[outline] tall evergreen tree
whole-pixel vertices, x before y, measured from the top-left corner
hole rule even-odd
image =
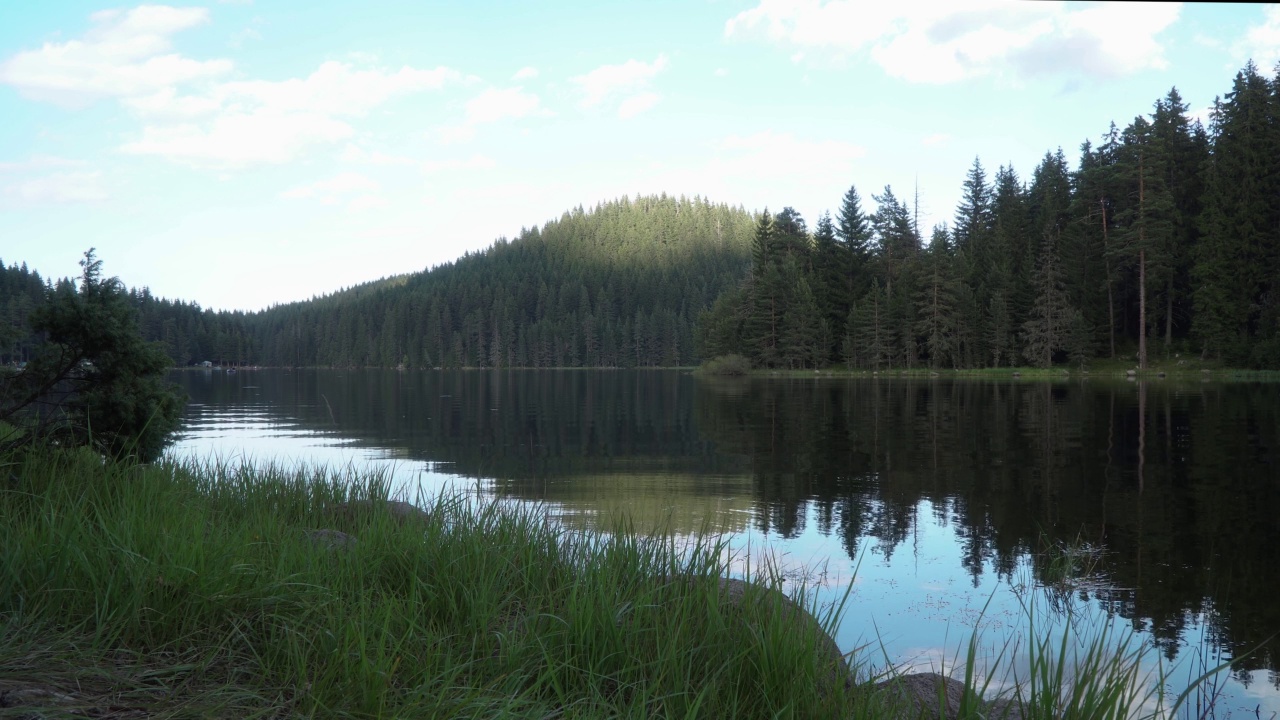
[[[847,282],[848,267],[851,259],[848,252],[837,239],[834,226],[829,214],[824,213],[819,219],[815,229],[813,254],[815,281],[812,286],[821,318],[828,328],[842,328],[850,306]],[[839,344],[835,337],[828,337],[828,343],[823,352],[823,360],[832,360],[839,356]],[[836,333],[827,333],[832,336]]]
[[[849,189],[843,196],[837,218],[835,231],[844,251],[845,259],[840,266],[846,277],[844,302],[847,310],[870,289],[871,278],[870,265],[872,257],[873,232],[868,218],[861,206],[861,200],[856,187],[851,185]]]
[[[1164,286],[1160,291],[1163,300],[1157,314],[1163,320],[1164,354],[1168,355],[1175,336],[1185,337],[1192,311],[1190,270],[1192,250],[1199,241],[1200,235],[1197,220],[1200,214],[1204,189],[1203,173],[1209,159],[1208,138],[1198,121],[1192,122],[1186,113],[1188,108],[1175,87],[1171,89],[1165,98],[1156,102],[1152,120],[1152,138],[1159,154],[1163,159],[1164,174],[1163,183],[1170,195],[1172,225],[1166,250],[1169,266]]]
[[[1139,368],[1147,368],[1147,319],[1148,276],[1158,281],[1171,271],[1170,251],[1173,205],[1166,182],[1165,166],[1166,160],[1153,139],[1151,125],[1139,116],[1125,131],[1117,171],[1126,190],[1125,203],[1117,213],[1117,224],[1121,227],[1109,251],[1118,261],[1134,266],[1137,273],[1138,328],[1137,333]]]
[[[944,225],[934,228],[930,244],[923,258],[925,276],[916,293],[916,334],[923,337],[931,368],[937,369],[946,364],[956,367],[962,336],[960,302],[961,282],[957,275],[949,234]]]
[[[1030,362],[1039,367],[1050,367],[1056,352],[1069,349],[1069,340],[1075,338],[1073,325],[1078,322],[1078,312],[1070,305],[1053,236],[1047,234],[1043,237],[1033,280],[1036,291],[1036,297],[1027,320],[1023,324],[1024,353]]]
[[[1201,226],[1203,238],[1195,251],[1193,273],[1195,284],[1193,329],[1206,356],[1218,356],[1231,363],[1245,363],[1251,360],[1250,342],[1256,334],[1276,276],[1280,226],[1276,199],[1280,143],[1276,85],[1261,76],[1251,61],[1234,79],[1232,91],[1215,103],[1212,116],[1213,158],[1208,168]],[[1275,358],[1256,357],[1258,364],[1276,364]]]

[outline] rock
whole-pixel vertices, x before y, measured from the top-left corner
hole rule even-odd
[[[734,578],[721,578],[719,582],[719,601],[723,605],[741,609],[752,603],[765,612],[769,612],[773,603],[779,603],[783,616],[796,632],[812,634],[821,664],[831,668],[827,686],[817,688],[820,693],[843,684],[846,688],[852,686],[853,679],[844,656],[835,641],[825,632],[817,619],[805,609],[782,593],[765,587]]]
[[[889,706],[895,710],[895,716],[902,718],[954,718],[958,715],[964,695],[964,684],[936,673],[917,673],[897,677],[877,683],[873,687],[875,692],[882,693]]]
[[[874,684],[872,691],[881,695],[894,712],[892,716],[904,720],[914,720],[918,718],[945,720],[954,720],[959,717],[966,689],[962,682],[936,673],[917,673],[897,677]],[[978,716],[992,720],[1022,720],[1021,708],[1016,702],[1001,699],[989,702],[981,702],[983,709]]]
[[[329,550],[348,550],[356,544],[357,538],[347,533],[332,529],[320,529],[307,532],[307,537],[311,542],[313,546],[320,547]]]
[[[41,687],[29,686],[0,690],[0,708],[27,708],[40,711],[48,711],[76,702],[74,697]],[[25,718],[46,717],[45,713],[41,712],[34,715],[17,715],[18,718]],[[60,712],[51,714],[61,715],[66,714],[67,710],[63,708]],[[5,713],[4,717],[16,717]]]
[[[427,521],[430,517],[429,513],[415,505],[404,501],[383,501],[360,500],[336,504],[333,508],[333,512],[346,518],[353,519],[360,517],[366,517],[380,510],[384,510],[396,520],[402,523],[408,521]]]

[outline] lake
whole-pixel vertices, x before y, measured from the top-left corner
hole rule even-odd
[[[681,371],[546,371],[192,370],[171,373],[190,396],[181,438],[170,451],[173,456],[380,468],[409,499],[451,488],[538,506],[567,526],[608,530],[625,516],[639,529],[687,536],[706,531],[729,537],[735,572],[772,563],[792,587],[803,581],[829,604],[853,584],[837,640],[845,652],[860,647],[871,664],[927,670],[959,663],[975,629],[988,655],[1013,646],[1011,668],[1020,662],[1028,604],[1036,608],[1038,628],[1055,629],[1072,617],[1076,626],[1134,631],[1133,642],[1151,645],[1150,663],[1163,663],[1174,694],[1205,669],[1235,658],[1239,667],[1219,681],[1216,717],[1269,717],[1280,710],[1280,601],[1280,384],[1081,379],[1042,381],[899,378],[778,378],[701,380]]]

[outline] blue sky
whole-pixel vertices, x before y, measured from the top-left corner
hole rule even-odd
[[[220,309],[257,309],[448,261],[573,208],[634,193],[696,194],[750,209],[796,207],[812,225],[854,183],[869,209],[886,184],[909,201],[918,184],[923,227],[952,218],[965,173],[977,155],[989,172],[1010,163],[1025,180],[1044,153],[1061,146],[1074,165],[1080,143],[1143,114],[1174,85],[1201,118],[1250,57],[1268,74],[1280,59],[1280,7],[1263,5],[1028,3],[880,3],[816,0],[609,3],[447,2],[227,2],[134,6],[67,0],[39,3],[0,0],[0,255],[6,264],[23,261],[48,276],[76,275],[82,251],[95,245],[108,273],[161,295]]]

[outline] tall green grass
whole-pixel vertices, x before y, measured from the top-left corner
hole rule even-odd
[[[362,500],[376,510],[387,498],[387,485],[378,474],[190,463],[145,466],[106,462],[89,452],[42,451],[0,459],[0,700],[52,714],[140,714],[153,717],[879,718],[912,712],[848,679],[867,680],[865,665],[834,668],[821,653],[845,608],[843,601],[822,607],[802,588],[793,599],[818,617],[822,632],[810,632],[781,593],[763,591],[729,604],[722,581],[730,554],[723,538],[702,537],[686,542],[620,525],[612,533],[573,532],[546,520],[540,510],[458,493],[425,500],[426,519],[398,520],[386,512],[351,512]],[[1033,639],[1030,671],[1014,679],[1030,717],[1128,717],[1133,705],[1122,696],[1142,662],[1103,636],[1093,656]],[[979,675],[976,634],[970,644],[963,718],[993,717],[980,697],[997,676],[999,661]],[[359,538],[346,550],[313,540],[312,530],[337,529]],[[750,567],[756,586],[777,589],[782,579],[776,567]],[[1083,695],[1093,710],[1062,712]]]
[[[691,548],[622,528],[610,534],[569,534],[531,510],[458,494],[427,502],[428,520],[401,522],[384,513],[340,512],[339,503],[386,500],[386,485],[376,476],[340,477],[322,470],[170,464],[147,467],[107,463],[88,453],[39,453],[8,461],[9,481],[0,497],[0,690],[31,686],[64,696],[58,708],[138,707],[158,716],[499,717],[842,717],[848,705],[843,684],[814,692],[832,670],[820,663],[815,634],[788,632],[787,608],[767,596],[738,608],[719,601],[724,541],[706,538]],[[359,538],[352,548],[340,551],[312,541],[309,530],[340,529]]]

